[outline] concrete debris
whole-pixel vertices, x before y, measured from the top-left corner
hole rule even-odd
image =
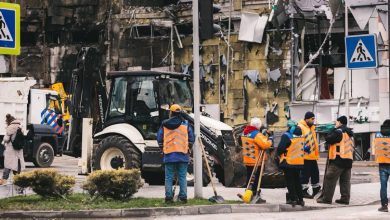
[[[273,53],[274,53],[278,56],[282,55],[283,51],[279,48],[280,49],[273,48],[275,47],[270,46],[271,49]]]
[[[268,16],[260,16],[256,13],[244,12],[241,15],[241,21],[239,35],[238,39],[241,41],[254,42],[258,43],[262,43],[263,36],[265,27],[266,27],[268,19]]]
[[[220,65],[222,66],[226,66],[227,64],[227,60],[225,55],[223,55],[225,54],[221,55],[220,60]]]
[[[258,70],[245,70],[243,71],[244,77],[244,78],[246,77],[253,83],[257,86],[261,83],[262,83],[259,72]]]
[[[191,65],[185,64],[181,64],[181,72],[184,74],[186,74],[190,75],[189,70],[189,66]]]
[[[271,69],[267,68],[268,77],[268,81],[272,80],[271,79],[275,82],[277,82],[281,76],[281,73],[279,68],[276,69],[271,71],[269,70]]]

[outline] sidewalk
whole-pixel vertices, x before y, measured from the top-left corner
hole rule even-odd
[[[366,183],[364,184],[355,184],[351,186],[351,196],[350,205],[364,205],[371,204],[380,200],[379,193],[380,187],[380,183]],[[282,189],[262,189],[262,198],[266,200],[268,204],[285,204],[285,194],[287,191],[286,187]],[[139,192],[135,194],[135,197],[156,198],[164,198],[164,186],[145,186],[139,190]],[[245,188],[226,188],[220,185],[217,188],[218,195],[221,195],[224,199],[229,200],[239,200],[237,193],[243,194]],[[342,207],[346,205],[339,205],[341,204],[334,203],[330,205],[324,204],[320,204],[316,203],[314,199],[305,199],[306,206],[323,207]],[[208,198],[214,195],[211,186],[203,187],[203,197]],[[188,197],[193,199],[194,193],[194,187],[188,187]],[[334,196],[333,201],[340,198],[339,188],[337,185]],[[178,194],[178,188],[177,191]]]
[[[0,211],[0,218],[29,218],[33,217],[46,218],[112,218],[133,218],[144,217],[167,216],[213,214],[246,213],[294,212],[324,209],[331,208],[345,207],[347,206],[334,203],[330,205],[316,203],[314,199],[305,199],[306,207],[297,206],[293,207],[285,204],[285,197],[286,189],[262,189],[262,198],[268,200],[266,204],[253,205],[249,204],[220,204],[201,206],[186,206],[172,207],[150,208],[132,208],[108,210],[90,210],[68,211],[21,211],[17,210],[13,211]],[[379,201],[379,183],[368,183],[366,184],[356,184],[351,186],[351,199],[349,207],[367,205],[375,203]],[[133,197],[156,198],[164,198],[164,186],[150,186],[146,185],[137,192]],[[244,193],[244,188],[226,188],[218,183],[217,190],[218,194],[226,200],[238,200],[237,193]],[[0,194],[7,197],[11,196],[12,189],[12,185],[0,186]],[[214,195],[211,186],[203,188],[203,198],[208,198]],[[188,197],[193,199],[194,193],[194,187],[188,187]],[[337,186],[333,200],[340,198],[339,189]],[[83,192],[80,188],[76,187],[75,192]],[[31,194],[34,192],[28,191],[27,194]]]
[[[354,184],[351,187],[351,196],[350,205],[364,205],[371,204],[380,200],[379,189],[380,191],[380,185],[379,181],[374,183]],[[262,189],[262,198],[266,200],[268,204],[285,204],[285,194],[287,191],[286,187],[279,189]],[[146,184],[134,195],[134,197],[155,198],[164,198],[164,186],[150,186]],[[226,200],[241,200],[237,197],[237,193],[243,194],[245,188],[227,188],[218,183],[216,185],[218,194],[222,196]],[[0,186],[0,198],[4,198],[18,195],[14,187],[11,183],[6,185]],[[329,205],[316,203],[314,199],[305,199],[305,205],[317,207],[339,207],[346,206],[335,203]],[[210,184],[209,186],[203,188],[203,198],[208,198],[214,195]],[[74,188],[74,192],[80,193],[84,191],[80,187],[82,180],[77,178],[75,187]],[[194,198],[194,187],[187,187],[188,194],[188,198]],[[334,194],[333,201],[340,198],[339,187],[337,186]],[[25,193],[29,195],[34,193],[28,188]],[[176,188],[176,194],[179,190],[179,187]]]

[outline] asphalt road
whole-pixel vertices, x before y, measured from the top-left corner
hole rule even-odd
[[[356,165],[352,169],[352,175],[351,180],[352,184],[379,182],[379,175],[377,167],[369,166],[365,166],[365,162],[359,162],[361,161],[353,163]],[[52,168],[57,169],[61,173],[76,176],[76,181],[81,181],[85,179],[85,175],[78,175],[80,169],[78,166],[78,158],[75,158],[67,156],[63,156],[61,157],[56,157],[51,167]],[[325,163],[319,163],[320,177],[321,178],[320,182],[322,183],[323,176],[325,171]],[[27,163],[27,170],[36,169],[32,163]]]

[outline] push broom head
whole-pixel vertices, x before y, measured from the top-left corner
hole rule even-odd
[[[250,202],[252,198],[253,194],[252,190],[245,190],[244,194],[242,195],[242,199],[244,203],[250,203]]]

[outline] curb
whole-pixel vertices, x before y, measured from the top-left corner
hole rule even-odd
[[[324,209],[331,208],[329,207],[322,207],[304,206],[306,207],[297,206],[293,207],[285,204],[233,204],[229,205],[225,204],[223,205],[212,205],[192,206],[172,207],[150,208],[140,208],[118,209],[94,210],[66,211],[0,211],[0,218],[118,218],[122,217],[131,218],[144,217],[189,215],[214,214],[245,213],[281,212],[304,211]]]

